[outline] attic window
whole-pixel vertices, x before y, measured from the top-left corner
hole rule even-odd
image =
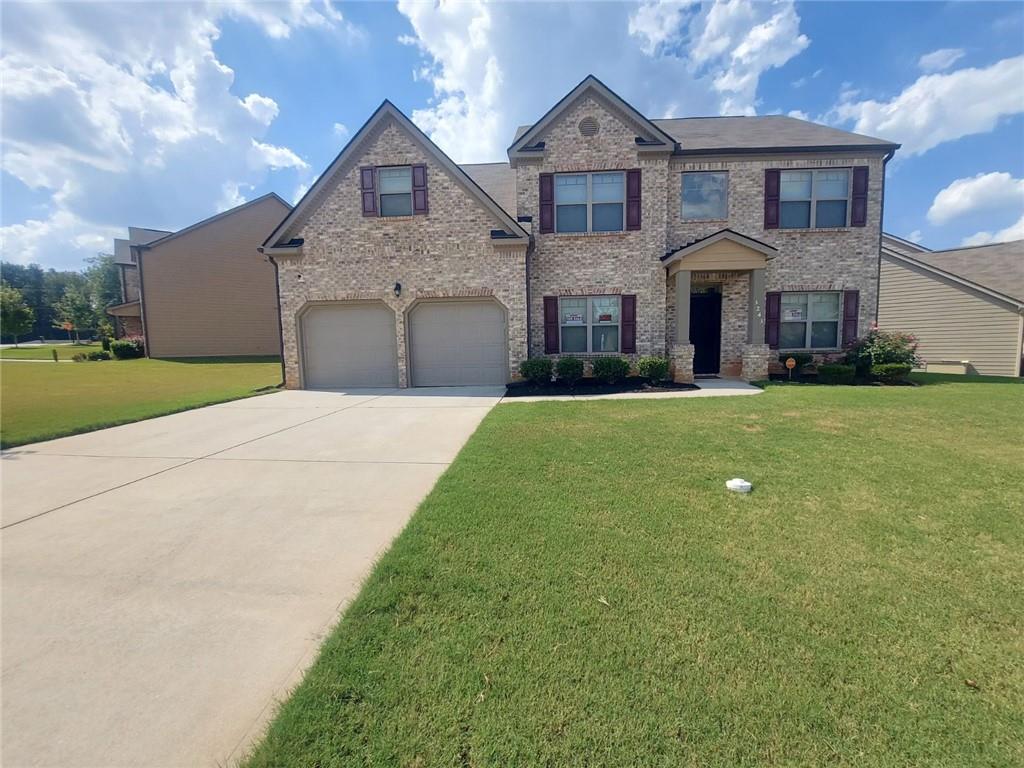
[[[578,127],[579,133],[584,137],[592,137],[597,135],[599,131],[599,125],[596,119],[592,115],[584,118],[579,122]]]

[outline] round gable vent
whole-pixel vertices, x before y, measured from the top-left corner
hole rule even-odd
[[[584,137],[592,137],[597,135],[599,131],[599,125],[597,121],[594,117],[589,116],[584,118],[579,122],[578,127],[579,133]]]

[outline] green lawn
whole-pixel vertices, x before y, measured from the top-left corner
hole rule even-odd
[[[929,386],[881,388],[770,386],[764,395],[743,398],[507,404],[493,410],[381,561],[246,765],[274,766],[1024,766],[1024,387],[1018,382],[925,377]],[[728,493],[723,483],[736,475],[755,483],[750,496]]]
[[[247,396],[281,383],[281,370],[278,358],[238,358],[232,359],[156,360],[145,359],[117,361],[45,364],[10,362],[0,364],[0,443],[6,447],[97,429]]]
[[[0,349],[0,359],[19,359],[52,360],[53,349],[57,351],[59,360],[71,360],[72,356],[79,352],[89,353],[89,352],[101,350],[103,346],[99,343],[89,343],[77,344],[64,343],[60,344],[42,344],[26,345],[15,348],[11,347]]]

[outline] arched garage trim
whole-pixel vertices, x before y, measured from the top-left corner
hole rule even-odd
[[[397,387],[399,379],[397,345],[397,317],[394,309],[382,300],[368,299],[347,300],[319,300],[306,302],[297,312],[295,321],[299,376],[301,388],[335,388],[371,386]],[[386,383],[382,380],[375,384],[364,382],[351,383],[340,379],[335,383],[320,381],[317,372],[310,370],[316,354],[328,354],[328,349],[322,347],[318,352],[314,345],[324,343],[316,338],[318,329],[309,327],[313,314],[319,312],[328,312],[334,308],[339,314],[349,310],[357,314],[361,308],[381,317],[375,347],[381,349],[381,353],[389,362],[391,372]],[[352,340],[339,335],[333,340],[343,347]],[[338,329],[344,330],[343,323]]]

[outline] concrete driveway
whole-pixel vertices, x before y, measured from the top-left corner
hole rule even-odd
[[[501,394],[501,387],[337,392],[287,391],[11,450],[2,458],[2,764],[6,766],[211,766],[235,762],[315,656],[318,645],[369,570]]]

